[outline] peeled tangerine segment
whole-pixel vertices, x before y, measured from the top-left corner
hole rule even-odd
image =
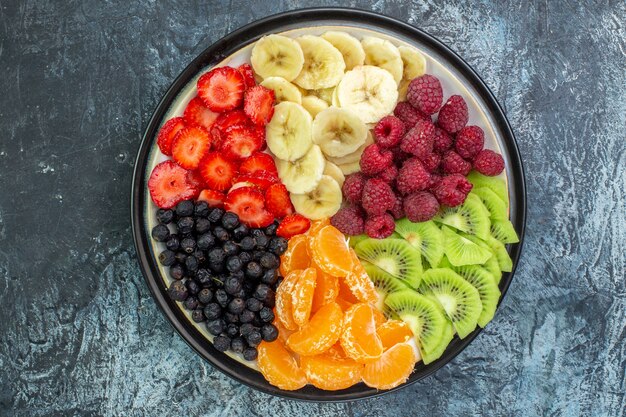
[[[451,229],[445,226],[442,227],[444,242],[444,251],[446,256],[452,265],[457,266],[476,264],[484,264],[493,254],[487,249],[475,243],[471,240],[455,232]]]
[[[400,234],[403,238],[420,251],[422,255],[432,267],[436,267],[439,263],[444,255],[443,242],[443,235],[441,230],[434,221],[429,221],[417,223],[412,222],[406,218],[396,221],[396,232]]]
[[[316,387],[325,390],[338,390],[347,388],[357,383],[361,380],[361,376],[363,365],[349,358],[336,357],[338,355],[331,351],[315,356],[303,356],[301,359],[301,366],[309,382]]]
[[[326,225],[315,236],[311,236],[312,238],[309,245],[313,260],[319,269],[329,274],[339,277],[344,277],[353,270],[353,261],[349,251],[349,247],[344,235],[332,225]]]
[[[294,322],[301,327],[308,322],[311,311],[313,299],[313,296],[316,286],[317,273],[315,268],[306,268],[300,275],[297,281],[295,282],[292,294],[292,305]]]
[[[420,253],[410,244],[406,240],[389,238],[383,240],[370,238],[362,241],[357,244],[354,249],[359,258],[367,261],[375,265],[415,289],[419,286],[422,267]]]
[[[413,371],[417,360],[418,359],[413,347],[408,343],[399,343],[383,353],[379,359],[371,363],[366,364],[363,370],[362,375],[363,382],[368,386],[379,389],[391,389],[405,382]]]
[[[307,248],[308,244],[306,236],[302,235],[297,235],[288,240],[288,250],[280,257],[280,272],[283,277],[287,276],[288,273],[294,270],[303,270],[307,268],[311,265],[310,258]]]
[[[316,285],[313,297],[311,312],[314,313],[319,310],[322,306],[335,301],[339,292],[339,283],[337,278],[318,269],[317,272]]]
[[[286,345],[292,350],[300,355],[307,356],[317,355],[326,351],[337,342],[341,334],[343,322],[343,312],[337,303],[333,302],[320,308],[311,318],[307,324],[298,331],[293,333],[289,338]]]
[[[277,289],[275,298],[277,318],[279,319],[283,326],[289,330],[294,330],[298,328],[298,326],[293,317],[293,297],[292,295],[296,284],[303,271],[301,270],[293,270],[287,275]]]
[[[370,279],[367,272],[360,261],[352,248],[350,248],[350,252],[354,265],[352,271],[345,276],[344,281],[354,296],[361,302],[376,303],[378,300],[378,295],[373,283]]]
[[[400,320],[388,320],[377,327],[376,331],[381,340],[385,351],[398,343],[403,343],[408,341],[413,337],[413,333],[407,323]]]
[[[296,390],[305,386],[307,382],[306,376],[291,353],[285,348],[280,340],[269,342],[262,341],[258,347],[258,355],[257,364],[265,379],[273,385],[285,390]]]
[[[344,319],[344,330],[340,340],[341,345],[347,356],[361,363],[367,363],[375,360],[380,357],[383,352],[383,347],[382,342],[376,331],[376,322],[374,312],[375,309],[370,304],[362,303],[355,304],[346,311]]]

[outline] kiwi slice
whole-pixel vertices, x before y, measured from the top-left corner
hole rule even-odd
[[[464,338],[468,335],[476,328],[478,319],[482,311],[482,305],[479,293],[477,289],[452,270],[443,268],[437,268],[426,271],[423,275],[419,291],[424,294],[431,295],[436,298],[443,308],[451,321],[460,338]]]
[[[467,178],[474,186],[476,188],[482,187],[486,187],[490,189],[507,204],[507,208],[508,206],[509,197],[508,192],[507,185],[504,179],[498,177],[494,177],[486,176],[481,174],[476,171],[471,171]]]
[[[465,234],[461,234],[466,238],[477,244],[477,245],[490,251],[492,255],[482,266],[493,276],[497,284],[499,284],[502,275],[502,271],[495,252],[486,242],[475,236]]]
[[[396,232],[403,238],[420,251],[422,255],[427,261],[429,265],[438,265],[443,255],[443,236],[441,231],[437,225],[432,221],[416,223],[411,222],[408,218],[404,218],[396,222]]]
[[[366,234],[362,234],[360,235],[351,236],[347,239],[349,239],[349,246],[353,248],[360,242],[369,238]]]
[[[371,263],[367,261],[361,261],[361,263],[369,277],[373,283],[379,296],[379,300],[376,306],[383,311],[384,301],[389,294],[395,292],[404,290],[408,288],[403,282]]]
[[[471,191],[471,193],[477,195],[481,200],[489,212],[490,214],[490,219],[495,220],[508,220],[509,216],[508,205],[503,201],[490,189],[486,187],[479,187]]]
[[[418,288],[421,280],[422,268],[421,260],[419,252],[405,240],[388,238],[384,239],[374,239],[368,238],[358,243],[354,249],[360,259],[370,262],[394,277],[401,280],[412,288]]]
[[[506,248],[502,242],[493,237],[489,237],[485,242],[490,246],[492,251],[495,255],[500,267],[501,271],[508,272],[512,271],[513,264],[509,254]]]
[[[482,304],[482,310],[478,320],[478,325],[484,328],[489,321],[493,318],[500,298],[500,292],[495,277],[484,268],[477,265],[467,265],[459,267],[453,267],[453,270],[461,276],[478,290]]]
[[[501,242],[506,244],[511,243],[516,243],[520,241],[515,230],[512,224],[509,220],[494,220],[491,225],[491,232],[492,236]]]
[[[487,238],[490,234],[490,227],[489,212],[478,196],[470,193],[462,205],[455,207],[445,207],[437,214],[433,220],[438,223],[444,224],[452,227],[458,230],[483,238]]]
[[[492,255],[491,251],[480,246],[465,237],[457,233],[450,228],[442,225],[442,229],[444,238],[444,252],[450,263],[455,266],[459,266],[473,264],[484,264]]]
[[[409,325],[415,336],[422,353],[434,351],[441,341],[445,330],[446,320],[445,316],[433,301],[418,293],[412,290],[408,289],[390,294],[385,300],[385,304],[403,320]]]
[[[432,351],[428,352],[421,350],[422,361],[426,364],[431,363],[437,359],[440,358],[453,338],[455,333],[453,325],[447,317],[443,308],[435,298],[431,296],[425,296],[435,302],[436,306],[444,317],[446,317],[444,327],[442,333],[442,338],[439,343]]]

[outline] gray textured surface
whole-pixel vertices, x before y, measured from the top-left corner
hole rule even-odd
[[[212,42],[241,25],[275,12],[310,4],[301,0],[249,7],[249,1],[211,2],[141,1],[84,1],[0,1],[0,257],[0,415],[7,416],[308,415],[388,416],[405,415],[483,415],[620,416],[625,412],[626,220],[626,6],[624,2],[478,2],[472,5],[449,1],[324,2],[371,9],[403,19],[434,34],[460,53],[484,78],[506,110],[518,140],[527,173],[529,210],[525,248],[515,281],[494,321],[465,351],[433,377],[379,399],[346,404],[306,404],[269,397],[235,383],[206,364],[178,337],[154,304],[135,261],[129,222],[129,195],[133,161],[143,129],[165,88],[193,57]]]

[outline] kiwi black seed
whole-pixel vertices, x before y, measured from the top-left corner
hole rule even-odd
[[[418,223],[412,223],[408,218],[404,218],[396,222],[396,230],[402,237],[419,250],[430,266],[437,267],[444,253],[443,246],[443,235],[441,230],[434,221],[429,221]]]
[[[403,239],[370,239],[368,238],[358,243],[354,249],[360,259],[370,262],[386,272],[408,284],[411,288],[416,288],[419,286],[422,267],[420,253],[411,245]]]
[[[447,225],[459,230],[479,237],[485,239],[490,235],[490,227],[489,212],[483,204],[478,196],[470,193],[462,205],[455,207],[444,207],[433,220],[438,223]]]
[[[477,289],[479,294],[482,305],[482,310],[478,320],[478,325],[484,328],[489,321],[494,317],[498,303],[501,294],[494,276],[486,269],[477,265],[465,265],[467,266],[455,267],[452,269],[461,276],[468,282]]]

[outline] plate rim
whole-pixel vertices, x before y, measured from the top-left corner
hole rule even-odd
[[[524,168],[515,136],[503,110],[492,91],[473,68],[445,43],[421,29],[387,15],[357,8],[331,7],[313,7],[277,13],[249,23],[230,33],[208,46],[187,65],[170,85],[159,101],[144,130],[135,161],[132,180],[130,205],[133,240],[142,274],[158,307],[185,342],[201,357],[215,368],[237,381],[264,393],[294,400],[321,402],[342,402],[381,396],[408,386],[431,375],[460,354],[484,330],[479,327],[436,361],[424,367],[419,374],[413,373],[408,381],[390,390],[380,391],[361,384],[342,391],[326,391],[308,386],[304,390],[290,391],[282,390],[267,383],[258,372],[215,350],[210,343],[195,329],[195,334],[189,327],[193,327],[178,306],[171,308],[172,301],[166,297],[161,278],[150,249],[144,222],[146,171],[149,153],[156,133],[171,104],[184,86],[202,69],[227,57],[230,49],[237,50],[276,28],[287,26],[291,22],[303,20],[307,23],[328,20],[365,24],[390,31],[392,35],[400,35],[426,43],[449,61],[471,84],[479,97],[483,98],[486,109],[502,133],[502,145],[506,150],[511,164],[507,168],[511,193],[515,195],[515,227],[520,239],[519,243],[508,247],[513,263],[512,272],[503,273],[498,310],[504,298],[515,274],[522,250],[525,232],[527,208]]]

